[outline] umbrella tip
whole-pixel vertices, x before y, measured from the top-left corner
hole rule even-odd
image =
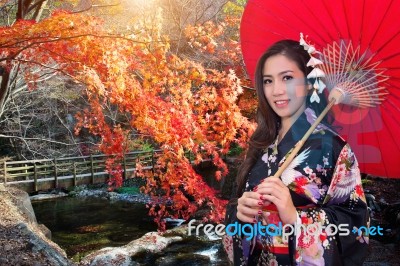
[[[351,97],[349,97],[347,93],[341,88],[337,86],[335,86],[330,92],[328,97],[329,101],[335,100],[335,104],[343,103],[348,102],[348,103],[351,102]]]
[[[385,93],[381,91],[378,93],[372,94],[374,93],[368,93],[368,91],[352,91],[351,83],[346,82],[339,84],[331,89],[331,90],[327,99],[331,102],[333,99],[335,104],[344,104],[352,106],[364,108],[369,107],[374,107],[381,104],[384,99]],[[380,90],[383,88],[379,88],[375,90]]]

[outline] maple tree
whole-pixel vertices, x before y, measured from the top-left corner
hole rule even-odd
[[[223,70],[233,69],[240,80],[244,92],[238,98],[237,103],[243,115],[251,119],[255,117],[257,104],[257,100],[255,91],[252,87],[252,83],[247,75],[241,52],[239,37],[239,28],[241,16],[247,1],[238,1],[234,2],[228,1],[224,6],[222,19],[215,21],[208,20],[203,23],[189,25],[185,28],[185,32],[189,46],[193,49],[191,59],[197,61],[205,62],[207,67]]]
[[[215,63],[220,55],[230,62],[221,65],[209,64],[172,53],[169,38],[162,35],[162,11],[149,13],[146,22],[137,19],[130,33],[114,34],[106,29],[100,19],[80,13],[76,14],[58,10],[48,18],[41,21],[18,20],[10,27],[0,27],[0,66],[3,70],[0,92],[5,92],[12,84],[9,74],[16,69],[23,78],[28,89],[33,90],[50,74],[64,75],[85,85],[85,92],[90,106],[77,115],[76,135],[84,128],[102,139],[98,149],[110,156],[107,162],[107,169],[112,175],[110,186],[120,186],[122,181],[122,170],[121,163],[132,137],[130,133],[133,129],[152,138],[163,151],[157,159],[155,171],[146,171],[138,161],[136,173],[146,179],[145,193],[155,196],[150,212],[161,225],[163,217],[177,217],[188,219],[200,206],[207,205],[210,209],[209,219],[220,221],[223,217],[226,201],[216,197],[216,191],[209,187],[195,171],[185,152],[190,151],[194,156],[195,165],[210,157],[217,168],[216,179],[220,179],[229,172],[222,156],[228,152],[232,142],[244,147],[254,126],[242,115],[236,102],[241,91],[240,80],[232,69],[237,55],[225,50],[231,45],[238,49],[237,40],[227,41],[217,49],[213,38],[221,38],[224,24],[206,23],[186,31],[191,45],[206,53],[213,54]],[[125,116],[125,121],[110,121],[105,110],[108,103],[114,106]]]
[[[0,64],[0,135],[2,147],[2,154],[16,156],[15,159],[53,158],[62,154],[66,156],[74,156],[85,152],[86,147],[95,147],[92,143],[93,139],[87,135],[75,136],[71,133],[71,125],[74,121],[72,116],[85,102],[82,91],[71,78],[60,75],[58,70],[64,67],[56,61],[51,59],[49,55],[43,52],[41,57],[39,52],[37,57],[30,57],[24,50],[30,46],[40,46],[42,42],[52,42],[56,43],[64,38],[48,39],[44,36],[40,37],[30,33],[28,28],[21,28],[21,34],[15,36],[5,35],[3,39],[9,38],[9,42],[5,42],[0,45],[0,49],[2,64]],[[60,1],[52,0],[10,0],[0,2],[0,23],[6,31],[18,26],[17,21],[28,21],[32,24],[49,16],[51,11],[58,7],[66,8],[72,12],[81,12],[91,7],[97,10],[110,8],[111,4],[116,4],[118,1],[106,0],[97,1],[73,0]],[[21,48],[19,53],[16,49],[12,52],[13,46]],[[19,42],[13,42],[16,38],[20,38]],[[35,93],[27,93],[33,89],[35,89]],[[60,22],[60,30],[64,27]],[[85,34],[85,28],[80,31]],[[30,74],[32,79],[27,79]]]

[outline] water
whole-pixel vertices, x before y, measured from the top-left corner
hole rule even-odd
[[[69,258],[77,262],[90,253],[105,247],[115,247],[122,246],[141,237],[146,233],[152,231],[157,231],[157,226],[148,215],[148,211],[142,203],[131,203],[119,201],[114,202],[97,198],[86,199],[66,197],[62,198],[36,202],[32,203],[38,222],[47,226],[52,231],[52,240],[65,250]],[[216,238],[211,239],[204,236],[198,238],[192,235],[184,237],[182,241],[173,243],[161,252],[156,254],[145,252],[137,254],[133,259],[141,265],[182,266],[205,266],[228,265],[227,259],[223,251],[220,239]]]
[[[160,253],[158,254],[142,253],[135,256],[134,260],[140,265],[176,266],[221,266],[230,265],[223,250],[221,242],[206,241],[193,238],[189,238],[180,242],[173,243]]]
[[[96,199],[87,199],[66,197],[58,199],[32,203],[38,223],[46,225],[52,231],[52,240],[65,250],[68,256],[75,261],[78,261],[90,252],[106,247],[111,247],[122,246],[142,236],[146,233],[152,231],[157,231],[157,227],[152,218],[147,215],[148,211],[142,203],[112,202],[108,200]]]

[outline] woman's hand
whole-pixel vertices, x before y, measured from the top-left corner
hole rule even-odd
[[[247,223],[256,223],[255,217],[263,213],[262,212],[261,210],[264,205],[266,205],[263,200],[264,199],[262,195],[257,191],[257,192],[252,191],[250,192],[244,192],[242,196],[238,199],[237,214],[237,218],[241,221]]]
[[[263,199],[267,200],[272,203],[275,204],[278,210],[281,221],[285,224],[295,224],[297,217],[297,212],[292,200],[289,190],[282,181],[278,178],[266,178],[258,187],[257,192],[263,196]]]

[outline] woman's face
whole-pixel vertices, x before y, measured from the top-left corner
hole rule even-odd
[[[306,105],[306,98],[308,91],[304,73],[299,68],[296,63],[284,55],[278,54],[268,58],[264,64],[263,71],[263,86],[264,94],[269,104],[278,116],[281,117],[282,121],[286,119],[293,119],[293,123],[298,118],[305,109]]]

